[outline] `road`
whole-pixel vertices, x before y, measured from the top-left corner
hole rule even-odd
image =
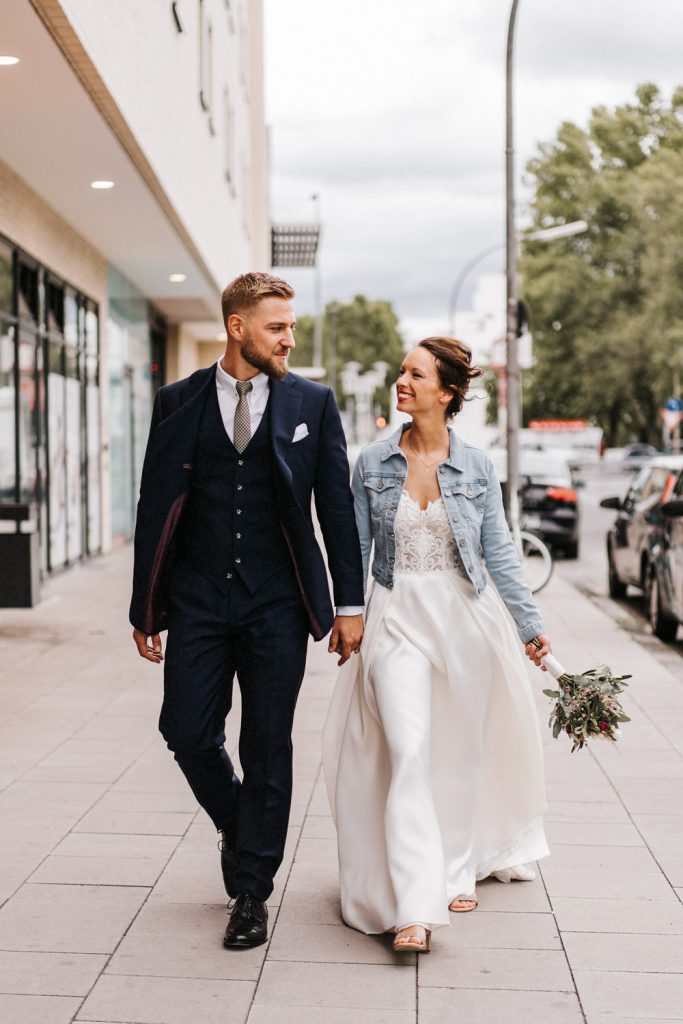
[[[583,469],[578,475],[586,485],[580,489],[581,524],[580,557],[576,560],[556,560],[554,570],[575,586],[668,667],[680,673],[680,662],[683,657],[683,629],[679,631],[679,638],[674,644],[665,644],[652,635],[647,619],[647,612],[642,595],[637,590],[629,588],[626,599],[618,602],[608,597],[607,578],[606,534],[615,517],[615,511],[600,508],[600,501],[605,497],[616,495],[623,498],[628,487],[630,474],[605,470],[602,466]]]

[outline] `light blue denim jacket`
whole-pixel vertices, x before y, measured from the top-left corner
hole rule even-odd
[[[484,563],[515,622],[523,644],[545,630],[542,618],[525,581],[505,517],[500,485],[491,461],[485,452],[464,443],[449,427],[450,443],[449,459],[439,465],[437,476],[441,493],[465,570],[478,595],[482,594],[488,583]],[[355,511],[363,559],[364,583],[366,583],[371,549],[374,541],[372,575],[376,581],[389,589],[393,588],[396,547],[394,532],[394,520],[407,475],[407,460],[398,443],[407,423],[387,439],[374,442],[363,449],[356,464],[352,486],[355,503]]]

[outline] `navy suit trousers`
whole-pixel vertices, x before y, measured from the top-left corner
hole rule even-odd
[[[292,782],[292,730],[295,707],[305,668],[309,624],[293,574],[288,570],[275,577],[253,595],[235,575],[226,594],[184,560],[180,558],[173,570],[170,588],[170,612],[164,674],[164,697],[159,727],[198,800],[218,829],[226,829],[237,838],[239,865],[235,888],[265,901],[272,892],[274,874],[282,861],[290,811]],[[238,677],[242,708],[238,754],[243,776],[241,782],[225,747],[225,722],[232,705],[233,677]]]

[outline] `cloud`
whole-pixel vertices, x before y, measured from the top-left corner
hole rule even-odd
[[[311,192],[321,193],[323,227],[323,296],[345,299],[358,292],[391,300],[414,334],[422,317],[432,325],[447,308],[454,275],[477,252],[504,236],[504,59],[509,0],[347,0],[342,4],[327,4],[314,0],[266,0],[268,116],[272,126],[273,158],[272,207],[275,220],[312,219]],[[677,41],[683,24],[683,7],[678,0],[621,0],[573,0],[572,4],[527,0],[519,8],[515,70],[516,149],[521,217],[526,196],[521,183],[524,166],[540,141],[552,138],[563,119],[586,123],[593,106],[629,101],[638,82],[654,80],[668,93],[682,79]],[[312,307],[311,273],[301,275],[299,313]],[[501,269],[500,257],[482,262],[482,271]],[[477,273],[463,288],[463,303],[468,303]]]

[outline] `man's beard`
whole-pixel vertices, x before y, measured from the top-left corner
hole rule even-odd
[[[260,351],[255,344],[251,334],[247,333],[242,342],[241,349],[241,355],[248,363],[271,378],[276,379],[281,379],[287,375],[289,368],[286,359],[283,361],[274,357],[269,357]]]

